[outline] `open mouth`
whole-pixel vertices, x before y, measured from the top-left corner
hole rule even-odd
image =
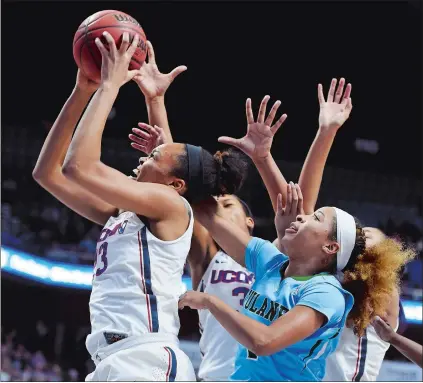
[[[298,228],[296,226],[294,222],[292,222],[289,227],[285,230],[285,233],[290,233],[294,234],[298,232]]]

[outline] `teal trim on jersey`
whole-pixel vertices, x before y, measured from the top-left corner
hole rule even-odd
[[[310,276],[295,276],[285,277],[287,278],[291,278],[297,281],[306,281],[311,279],[312,278],[319,276],[326,275],[330,275],[329,273],[325,272]]]

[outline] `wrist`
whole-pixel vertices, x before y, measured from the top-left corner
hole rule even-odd
[[[204,303],[205,307],[209,310],[214,306],[214,296],[210,295],[206,293],[204,293]]]
[[[98,91],[108,93],[118,93],[120,89],[120,87],[110,82],[105,82],[101,84],[98,90]]]
[[[328,127],[320,124],[317,135],[329,138],[334,138],[339,128]]]
[[[397,345],[400,338],[400,335],[395,332],[386,340],[386,341],[392,345],[395,346]]]
[[[264,165],[268,163],[272,158],[270,151],[265,157],[253,157],[251,158],[253,162],[256,166]]]
[[[160,105],[164,104],[164,95],[159,95],[161,96],[147,97],[146,95],[145,100],[145,101],[147,105]]]
[[[87,99],[87,100],[92,96],[94,92],[89,91],[79,88],[81,87],[76,86],[75,87],[72,92],[72,95],[75,96],[79,98]]]

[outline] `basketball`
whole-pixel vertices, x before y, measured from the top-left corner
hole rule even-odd
[[[102,59],[101,54],[95,43],[95,38],[99,38],[107,48],[107,42],[102,33],[106,31],[114,38],[118,49],[122,41],[123,32],[128,32],[130,37],[130,43],[137,33],[140,37],[140,41],[136,50],[131,60],[129,67],[130,70],[138,69],[143,65],[147,53],[146,36],[140,24],[132,17],[122,12],[114,10],[105,10],[96,13],[85,19],[76,31],[73,42],[73,55],[77,65],[86,76],[93,81],[99,83],[101,79],[101,69]]]

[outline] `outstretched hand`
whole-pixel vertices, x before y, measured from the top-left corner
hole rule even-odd
[[[148,155],[157,147],[163,144],[167,143],[167,139],[163,129],[155,125],[154,127],[145,123],[138,123],[138,127],[143,129],[143,130],[136,128],[132,129],[133,134],[128,134],[131,141],[131,146],[135,149],[140,151]]]
[[[276,101],[272,107],[267,117],[266,116],[266,109],[270,96],[265,96],[261,103],[257,119],[257,121],[254,120],[251,103],[251,99],[248,98],[246,102],[247,134],[243,137],[239,139],[223,136],[218,139],[219,142],[231,145],[236,147],[242,151],[254,161],[258,161],[266,159],[269,155],[272,144],[273,138],[276,133],[288,116],[284,114],[273,124],[277,111],[281,103],[280,101]]]
[[[320,106],[319,123],[320,128],[327,130],[332,130],[336,132],[344,123],[348,119],[352,109],[352,101],[350,96],[351,94],[352,87],[350,83],[348,83],[344,92],[345,79],[341,78],[338,86],[336,89],[337,79],[332,79],[327,99],[326,101],[324,97],[322,84],[318,84],[318,97]]]
[[[378,316],[376,316],[372,323],[372,325],[374,328],[377,334],[380,338],[386,342],[390,342],[395,335],[396,334],[395,332],[389,324],[383,319]]]
[[[303,203],[303,196],[299,185],[291,182],[287,185],[287,200],[286,205],[284,208],[281,194],[278,195],[277,204],[277,211],[275,217],[275,225],[277,232],[278,238],[282,238],[285,234],[285,230],[289,227],[292,222],[296,221],[296,217],[300,214],[304,214]]]
[[[152,99],[163,96],[170,85],[178,75],[187,70],[187,66],[178,66],[169,73],[165,74],[160,72],[156,63],[154,50],[150,41],[147,41],[147,47],[148,61],[146,60],[139,70],[134,78],[134,80],[138,85],[146,99]]]
[[[116,87],[120,87],[132,79],[138,72],[137,70],[129,70],[129,64],[140,40],[139,34],[134,36],[132,43],[129,42],[129,36],[128,32],[123,32],[121,47],[117,49],[115,41],[109,32],[103,32],[103,35],[107,42],[108,50],[104,45],[100,39],[96,37],[95,42],[102,56],[101,75],[101,84]]]
[[[181,311],[184,307],[188,306],[192,309],[207,309],[207,301],[208,295],[204,293],[196,291],[187,291],[186,293],[182,295],[180,299],[178,305],[178,307]]]

